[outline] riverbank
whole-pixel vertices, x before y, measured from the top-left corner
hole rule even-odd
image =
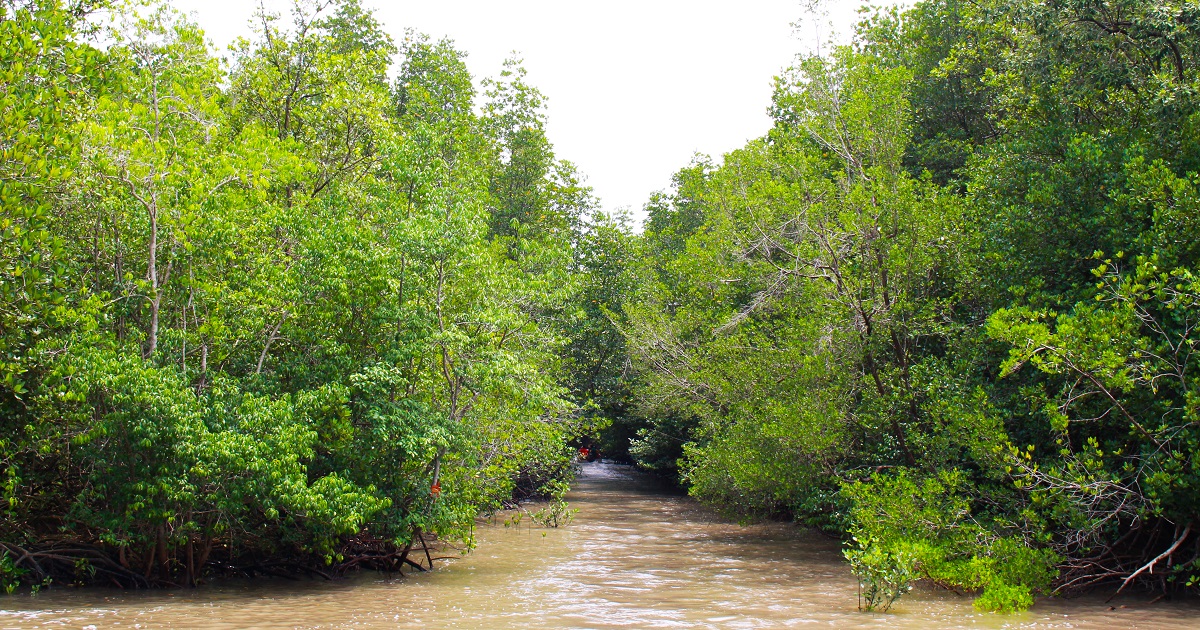
[[[425,628],[656,628],[671,627],[726,628],[802,627],[814,624],[842,628],[1200,628],[1200,606],[1162,603],[1151,605],[1125,600],[1127,607],[1110,610],[1101,597],[1066,600],[1041,600],[1029,611],[1008,615],[977,612],[969,598],[921,587],[884,615],[856,610],[855,583],[835,541],[779,522],[741,526],[725,521],[691,499],[673,492],[628,467],[596,463],[585,465],[568,499],[579,511],[571,525],[558,529],[530,526],[528,519],[506,527],[502,518],[479,527],[475,551],[459,559],[437,562],[435,571],[398,578],[367,572],[337,581],[227,581],[194,589],[153,592],[123,592],[95,589],[57,589],[34,596],[2,599],[0,628],[70,627],[343,628],[418,626]]]

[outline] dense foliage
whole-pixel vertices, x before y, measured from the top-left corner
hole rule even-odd
[[[885,609],[917,579],[977,593],[980,608],[1006,610],[1030,606],[1034,594],[1108,584],[1177,592],[1195,585],[1200,575],[1200,410],[1194,359],[1200,315],[1200,208],[1197,204],[1200,43],[1195,6],[1184,2],[1136,0],[925,0],[908,9],[873,12],[860,23],[854,43],[823,56],[803,57],[777,81],[771,131],[715,164],[701,159],[678,173],[672,193],[652,200],[633,275],[637,289],[623,300],[621,326],[636,375],[624,424],[638,431],[629,452],[644,465],[675,471],[693,494],[736,514],[784,516],[848,535],[847,559],[863,581],[866,607]]]
[[[255,35],[218,60],[197,26],[160,5],[103,23],[98,4],[0,0],[0,580],[6,588],[64,577],[132,585],[194,581],[208,568],[351,565],[367,557],[398,562],[428,534],[469,542],[474,518],[525,491],[558,497],[538,518],[555,525],[571,517],[562,499],[575,444],[673,474],[696,496],[740,517],[782,517],[844,535],[867,609],[886,609],[918,579],[976,594],[980,609],[1028,608],[1036,595],[1106,585],[1179,593],[1200,583],[1200,395],[1193,356],[1200,340],[1200,9],[1178,0],[930,0],[865,15],[852,44],[800,59],[776,81],[772,130],[717,162],[699,157],[647,203],[644,232],[636,235],[626,213],[603,214],[571,164],[557,160],[545,133],[545,101],[514,59],[478,93],[460,50],[410,31],[398,42],[355,0],[300,2],[289,17],[258,15]]]
[[[453,44],[412,33],[396,43],[356,0],[297,4],[290,18],[260,14],[255,38],[237,42],[226,65],[210,50],[197,26],[163,5],[104,21],[96,7],[31,0],[0,3],[0,200],[4,201],[0,251],[0,508],[0,576],[6,588],[64,576],[131,585],[193,581],[208,567],[318,566],[357,560],[356,552],[400,555],[428,534],[469,543],[475,517],[524,491],[561,493],[572,455],[569,443],[595,416],[579,412],[561,356],[580,313],[576,247],[594,203],[569,164],[557,161],[544,134],[543,100],[514,60],[480,94]]]

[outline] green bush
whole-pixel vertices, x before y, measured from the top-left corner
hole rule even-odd
[[[909,590],[913,581],[922,579],[956,591],[978,592],[974,605],[981,610],[1010,612],[1031,607],[1034,594],[1047,588],[1056,574],[1057,555],[1048,550],[1031,547],[1023,540],[1004,534],[972,517],[965,479],[961,471],[944,471],[924,477],[903,469],[891,475],[876,474],[871,481],[846,484],[842,491],[851,506],[853,544],[845,553],[862,585],[864,609],[887,610],[897,598]]]

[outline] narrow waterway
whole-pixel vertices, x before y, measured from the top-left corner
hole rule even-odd
[[[913,592],[888,614],[869,614],[856,611],[855,582],[840,557],[838,543],[784,524],[740,526],[726,522],[687,498],[665,491],[625,466],[587,464],[569,497],[579,512],[571,525],[558,529],[503,526],[499,523],[479,527],[477,550],[463,558],[440,562],[436,571],[393,579],[370,573],[330,583],[313,581],[229,583],[167,593],[56,589],[34,596],[0,598],[0,628],[142,628],[165,627],[192,628],[771,628],[800,627],[879,628],[1200,628],[1200,606],[1124,601],[1125,607],[1112,610],[1099,598],[1039,602],[1033,610],[1009,616],[975,612],[968,598],[930,589]]]

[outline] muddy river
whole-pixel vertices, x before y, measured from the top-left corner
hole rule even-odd
[[[932,589],[916,589],[886,614],[861,613],[856,608],[856,583],[841,558],[837,541],[784,524],[740,526],[723,520],[693,502],[620,465],[586,464],[569,498],[579,512],[569,526],[557,529],[532,528],[527,518],[516,528],[497,522],[479,527],[477,549],[464,557],[439,561],[433,572],[391,578],[370,572],[335,581],[232,581],[188,590],[149,592],[58,588],[36,595],[0,597],[0,628],[395,628],[922,628],[1200,628],[1200,605],[1121,600],[1114,611],[1100,597],[1069,600],[1040,600],[1031,611],[1008,615],[977,612],[968,598]]]

